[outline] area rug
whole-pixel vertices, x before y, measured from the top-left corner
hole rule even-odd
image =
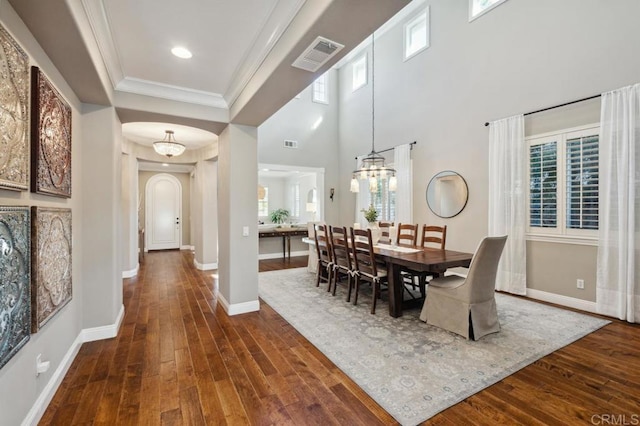
[[[424,323],[418,319],[420,309],[406,310],[401,318],[390,318],[386,300],[379,301],[375,315],[370,314],[370,295],[361,293],[357,307],[345,302],[346,292],[340,285],[335,297],[326,291],[326,284],[315,287],[315,277],[304,268],[259,273],[259,296],[283,317],[397,420],[404,425],[415,425],[500,380],[538,359],[606,325],[608,321],[502,294],[496,295],[501,331],[474,342]]]

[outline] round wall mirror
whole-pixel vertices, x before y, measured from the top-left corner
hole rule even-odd
[[[459,214],[464,208],[468,200],[468,188],[466,182],[462,176],[455,172],[451,171],[442,171],[435,175],[429,182],[426,192],[426,197],[427,203],[431,211],[438,216],[444,218],[450,218]]]

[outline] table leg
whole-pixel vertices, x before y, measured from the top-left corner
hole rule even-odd
[[[387,263],[388,282],[389,292],[389,315],[395,318],[402,316],[403,288],[402,278],[400,273],[401,267],[392,263]]]
[[[290,236],[287,236],[287,249],[288,259],[290,262],[291,252],[291,240]]]
[[[284,235],[282,235],[282,242],[283,256],[283,260],[286,260],[286,236]]]

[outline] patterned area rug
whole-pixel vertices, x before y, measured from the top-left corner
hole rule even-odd
[[[370,314],[370,295],[361,292],[357,307],[345,302],[346,290],[340,285],[335,297],[326,291],[326,284],[315,288],[315,277],[304,268],[259,273],[259,295],[263,299],[403,425],[415,425],[498,381],[540,358],[606,325],[608,321],[501,294],[496,295],[501,331],[474,342],[419,321],[419,308],[405,311],[403,317],[395,319],[388,315],[388,305],[384,294],[375,315]]]

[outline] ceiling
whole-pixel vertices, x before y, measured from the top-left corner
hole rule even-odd
[[[81,102],[115,107],[127,138],[137,143],[148,144],[163,137],[165,128],[174,130],[178,140],[189,148],[196,148],[212,142],[229,122],[257,126],[346,54],[409,2],[404,0],[182,0],[46,0],[8,0],[63,76]],[[345,44],[345,48],[314,74],[295,68],[290,65],[318,35]],[[171,49],[177,46],[188,48],[194,55],[189,59],[181,59],[171,54]]]

